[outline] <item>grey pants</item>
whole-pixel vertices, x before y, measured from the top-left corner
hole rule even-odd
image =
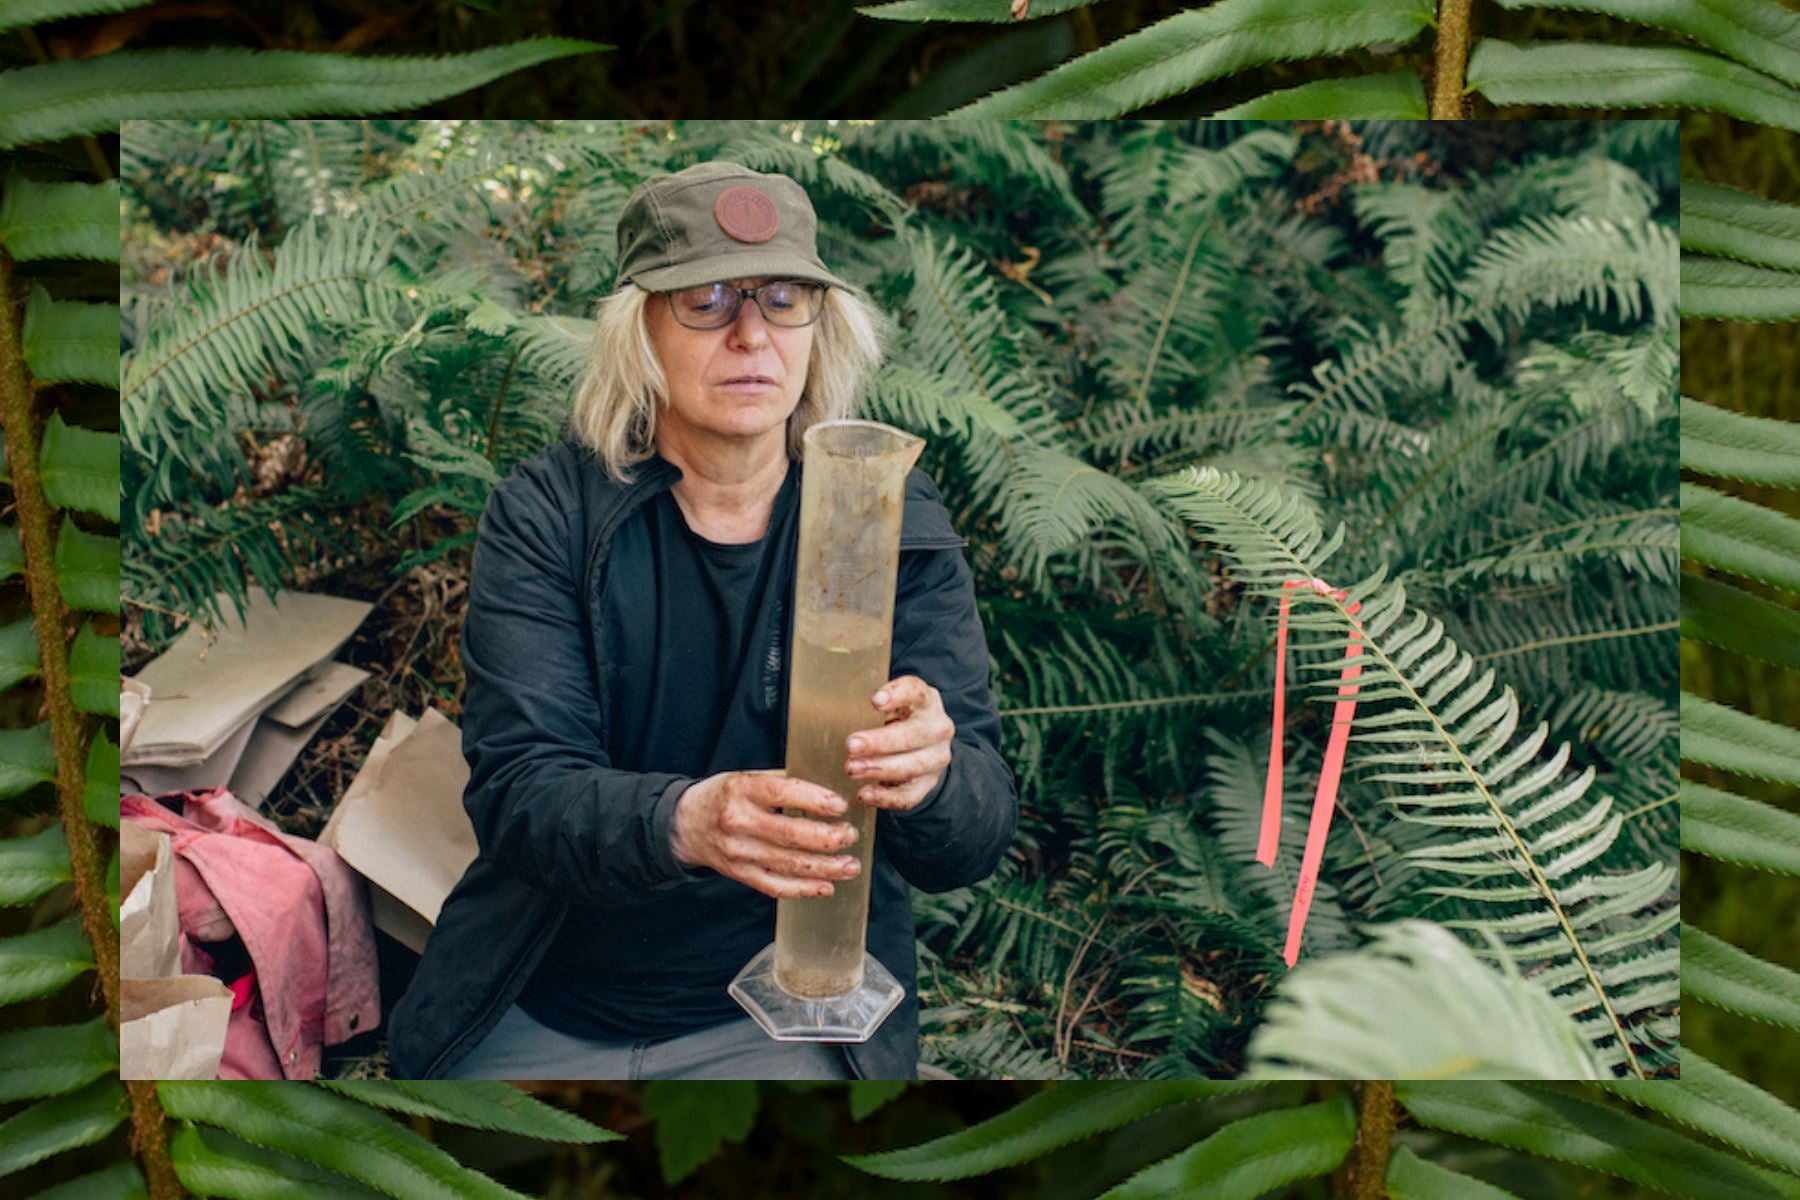
[[[594,1040],[572,1037],[544,1026],[514,1004],[489,1033],[446,1077],[519,1080],[615,1079],[854,1079],[843,1050],[837,1043],[775,1042],[749,1017],[664,1041],[625,1038]]]

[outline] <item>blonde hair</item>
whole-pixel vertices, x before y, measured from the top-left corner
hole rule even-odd
[[[622,483],[631,481],[630,467],[654,454],[658,414],[667,397],[667,379],[650,341],[646,310],[651,293],[628,282],[600,302],[586,372],[575,396],[570,417],[571,432],[599,456],[611,477]],[[886,332],[884,317],[867,298],[856,292],[834,287],[825,291],[825,311],[815,326],[807,377],[799,402],[788,420],[787,447],[790,458],[801,459],[805,431],[820,421],[852,417],[868,372],[882,360]]]

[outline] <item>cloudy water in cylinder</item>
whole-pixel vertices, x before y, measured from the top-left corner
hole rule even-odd
[[[848,850],[862,865],[854,879],[833,879],[834,894],[827,898],[784,899],[778,902],[774,977],[782,989],[795,996],[836,996],[855,989],[861,981],[877,810],[855,799],[862,781],[846,775],[847,738],[856,731],[879,727],[883,718],[870,699],[887,681],[890,633],[889,623],[858,614],[806,613],[797,617],[789,702],[786,774],[828,787],[844,798],[859,837]]]

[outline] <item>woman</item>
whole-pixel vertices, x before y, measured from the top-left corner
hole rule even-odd
[[[467,681],[462,732],[471,775],[465,796],[481,852],[443,907],[413,982],[394,1012],[390,1051],[397,1076],[526,1078],[905,1078],[917,1074],[916,960],[908,886],[940,891],[984,879],[1000,860],[1016,826],[1016,788],[999,750],[984,640],[962,547],[928,477],[914,469],[905,493],[890,681],[871,698],[870,727],[847,741],[846,758],[863,788],[851,798],[782,774],[802,434],[816,421],[846,416],[881,350],[876,311],[817,259],[813,207],[793,179],[713,162],[643,182],[620,215],[618,285],[598,316],[591,365],[562,438],[496,486],[479,525],[462,650]],[[878,806],[868,948],[907,988],[906,999],[865,1044],[775,1043],[726,994],[728,981],[772,936],[776,898],[822,896],[856,873],[847,823],[792,815],[839,816],[851,802]]]

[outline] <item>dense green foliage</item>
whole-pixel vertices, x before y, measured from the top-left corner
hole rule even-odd
[[[1287,578],[1321,575],[1352,591],[1371,650],[1337,832],[1327,851],[1301,961],[1354,948],[1383,923],[1426,917],[1466,935],[1479,972],[1516,964],[1601,1068],[1646,1075],[1673,1066],[1674,945],[1675,273],[1673,125],[1544,127],[1538,145],[1498,154],[1486,139],[1403,123],[1311,132],[1239,123],[1041,129],[1008,125],[621,126],[197,125],[128,125],[122,143],[129,206],[122,413],[127,597],[132,631],[159,645],[175,612],[208,617],[214,590],[326,580],[351,546],[399,576],[420,566],[460,575],[488,488],[552,434],[579,374],[593,300],[611,283],[613,219],[636,178],[708,155],[795,173],[821,209],[823,254],[896,317],[892,351],[865,409],[931,439],[924,461],[967,537],[1024,812],[1019,840],[995,876],[978,887],[919,899],[927,1059],[963,1076],[1233,1075],[1285,968],[1279,957],[1322,736],[1319,680],[1350,620],[1343,603],[1297,603],[1287,835],[1274,871],[1251,862],[1269,739],[1271,597]]]
[[[1708,1093],[1729,1103],[1734,1074],[1788,1098],[1800,1063],[1800,1009],[1791,1002],[1800,987],[1800,958],[1786,917],[1800,900],[1800,830],[1790,763],[1769,764],[1762,746],[1791,740],[1800,698],[1794,594],[1777,557],[1746,554],[1745,544],[1794,524],[1797,507],[1796,364],[1800,362],[1800,324],[1759,319],[1765,312],[1711,312],[1706,319],[1683,319],[1683,473],[1701,502],[1693,522],[1684,508],[1681,623],[1683,702],[1701,717],[1683,744],[1682,782],[1684,1042],[1724,1068],[1707,1070]],[[1721,257],[1769,270],[1774,292],[1795,295],[1800,283],[1800,139],[1709,119],[1684,129],[1683,253]],[[1757,520],[1722,531],[1712,519],[1721,507],[1739,507]],[[1744,1104],[1773,1130],[1792,1126],[1762,1105]]]
[[[108,132],[116,120],[135,117],[239,117],[419,110],[438,117],[535,119],[603,115],[620,118],[982,115],[987,116],[1217,116],[1267,119],[1564,116],[1607,110],[1657,116],[1698,108],[1793,128],[1800,21],[1784,0],[1387,0],[1104,0],[813,0],[805,5],[705,4],[684,0],[618,0],[602,5],[548,5],[532,0],[420,0],[399,10],[352,0],[315,5],[249,0],[200,9],[140,0],[12,0],[0,22],[0,140],[55,136],[55,131]]]
[[[148,112],[165,117],[247,118],[414,108],[474,88],[502,75],[555,59],[611,48],[569,38],[542,38],[455,55],[427,57],[355,57],[345,54],[227,47],[138,49],[49,59],[31,28],[74,18],[146,8],[153,0],[14,0],[0,15],[0,45],[11,32],[36,53],[39,62],[0,70],[0,149],[82,135],[112,132],[121,120]],[[118,48],[105,31],[97,39],[106,50]]]
[[[1468,0],[1381,0],[1220,0],[1141,27],[1024,82],[996,90],[947,114],[959,117],[1089,118],[1121,116],[1184,93],[1199,93],[1223,78],[1274,62],[1351,55],[1383,65],[1373,73],[1325,78],[1211,110],[1219,117],[1460,119],[1473,93],[1496,105],[1568,105],[1604,108],[1660,106],[1710,109],[1789,129],[1800,129],[1800,15],[1775,0],[1500,0],[1504,9],[1575,9],[1602,13],[1622,24],[1603,27],[1604,41],[1508,40],[1496,31],[1475,27],[1476,13]],[[893,0],[860,9],[869,16],[898,21],[975,21],[999,23],[1087,8],[1094,0],[1042,0],[1028,6],[1006,0]],[[1407,69],[1407,46],[1428,29],[1430,44],[1418,71]],[[1640,45],[1644,26],[1702,46]]]

